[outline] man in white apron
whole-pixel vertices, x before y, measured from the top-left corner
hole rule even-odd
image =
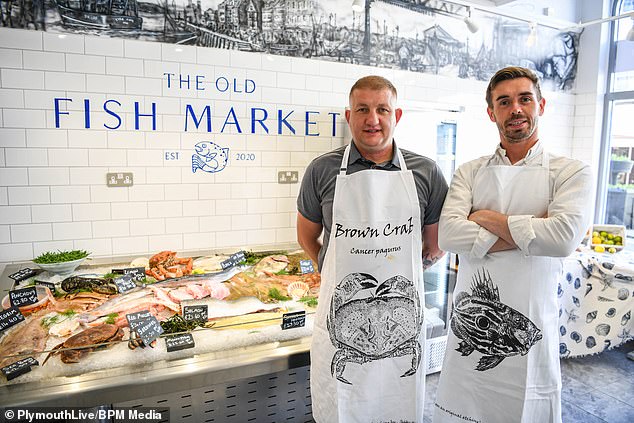
[[[509,67],[499,71],[492,77],[487,90],[488,115],[499,129],[500,143],[495,153],[460,166],[453,177],[439,225],[439,243],[441,248],[460,254],[457,282],[453,295],[453,310],[446,352],[438,386],[433,422],[526,423],[561,422],[561,387],[558,348],[559,340],[558,323],[557,278],[562,268],[562,257],[569,255],[578,245],[591,221],[592,177],[589,166],[575,160],[548,154],[539,140],[538,121],[545,108],[537,77],[527,68]]]
[[[392,133],[403,112],[396,107],[397,91],[387,79],[370,75],[357,81],[350,91],[350,108],[345,113],[353,138],[352,143],[316,158],[306,170],[298,198],[297,230],[299,243],[320,268],[322,274],[318,308],[315,318],[311,351],[311,388],[313,416],[318,423],[354,422],[423,422],[425,371],[422,360],[425,344],[425,333],[423,325],[424,295],[423,268],[436,262],[444,254],[437,248],[437,223],[447,187],[439,167],[430,159],[397,148]],[[322,230],[324,245],[319,241]]]

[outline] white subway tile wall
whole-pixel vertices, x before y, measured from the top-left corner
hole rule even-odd
[[[485,82],[341,63],[237,51],[68,34],[0,28],[0,270],[8,263],[27,261],[45,250],[79,248],[91,251],[94,257],[150,255],[165,248],[189,254],[265,247],[270,249],[295,246],[296,198],[299,185],[277,184],[278,171],[296,170],[301,177],[307,164],[315,157],[344,143],[347,132],[344,115],[350,87],[358,77],[376,73],[392,79],[399,89],[399,96],[404,105],[436,104],[448,109],[462,107],[458,128],[457,164],[490,152],[497,139],[496,130],[486,117],[484,99]],[[545,93],[549,100],[542,129],[552,150],[592,161],[597,126],[595,96],[566,93]],[[205,140],[229,149],[226,168],[216,173],[205,172],[192,162],[195,146]],[[106,187],[107,172],[133,172],[132,187]]]

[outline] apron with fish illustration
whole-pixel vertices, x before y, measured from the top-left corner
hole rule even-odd
[[[518,249],[487,254],[482,260],[461,256],[453,299],[453,311],[445,356],[438,388],[433,421],[437,423],[452,422],[508,423],[513,422],[544,423],[561,421],[560,402],[561,388],[558,349],[558,330],[557,275],[561,272],[562,261],[556,258],[527,256]],[[509,215],[532,215],[538,217],[546,215],[550,198],[549,166],[548,155],[544,151],[541,166],[484,166],[477,172],[473,188],[474,210],[489,209]]]
[[[425,368],[423,358],[425,343],[423,320],[424,289],[422,270],[422,244],[419,202],[412,172],[407,169],[401,152],[396,150],[402,171],[366,170],[346,175],[350,146],[345,151],[335,189],[332,226],[329,246],[324,260],[318,308],[314,324],[311,352],[311,387],[313,418],[319,423],[356,422],[423,422]]]

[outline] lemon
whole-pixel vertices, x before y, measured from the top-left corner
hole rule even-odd
[[[611,247],[609,249],[608,247],[608,252],[613,254],[616,253],[617,250],[615,249],[617,248]]]
[[[605,251],[605,247],[601,246],[602,245],[598,245],[594,247],[594,251],[600,253],[606,252]]]
[[[592,239],[592,243],[595,244],[601,244],[602,242],[601,238],[599,237],[593,237]]]
[[[599,237],[600,235],[598,231],[594,231],[592,234],[593,239],[595,237]]]

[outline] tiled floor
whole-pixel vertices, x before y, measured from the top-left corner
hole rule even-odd
[[[626,357],[627,352],[634,351],[634,341],[630,341],[616,349],[592,356],[580,358],[565,359],[561,360],[562,378],[562,411],[564,423],[634,423],[634,362]],[[427,375],[426,384],[425,422],[431,422],[436,389],[440,373]]]

